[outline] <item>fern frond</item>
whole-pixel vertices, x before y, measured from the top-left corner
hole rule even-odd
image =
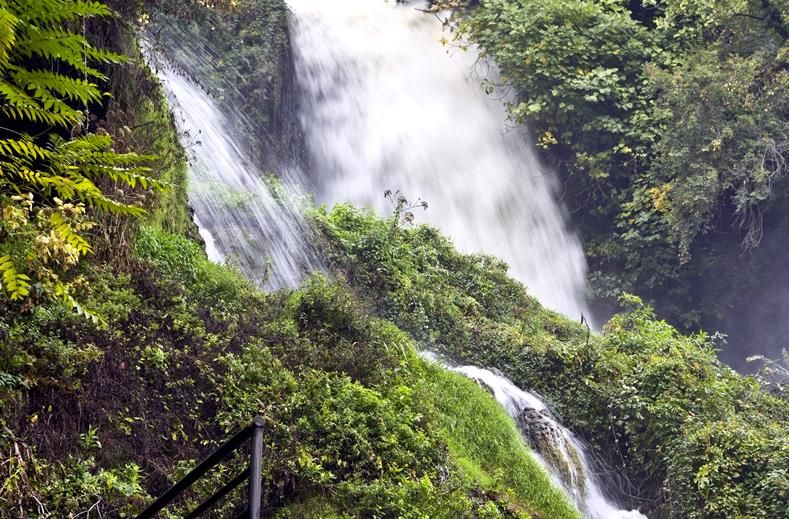
[[[0,160],[0,177],[6,177],[5,182],[10,182],[21,176],[19,174],[24,168],[31,168],[30,161],[17,157],[11,157],[7,160]],[[16,184],[11,184],[13,191],[18,193],[20,190]]]
[[[39,185],[46,186],[55,191],[61,199],[73,202],[82,202],[91,207],[109,214],[124,216],[141,217],[148,213],[142,207],[118,202],[108,197],[90,180],[75,173],[73,178],[55,175],[48,176],[39,174],[34,177]]]
[[[39,101],[43,106],[43,111],[49,112],[76,120],[81,120],[84,114],[79,110],[74,108],[58,97],[45,90],[37,90],[35,94]]]
[[[2,79],[0,79],[0,96],[2,96],[7,104],[14,108],[32,107],[41,108],[38,102],[35,98],[28,94],[21,88]]]
[[[105,329],[108,324],[96,314],[83,307],[74,297],[70,295],[66,286],[59,282],[54,285],[53,294],[70,308],[78,315],[98,326]]]
[[[14,121],[27,121],[44,124],[48,126],[69,127],[82,121],[82,113],[76,111],[66,114],[55,113],[41,108],[29,107],[1,107],[0,113],[4,116]],[[78,118],[75,114],[79,114]]]
[[[139,206],[118,202],[107,197],[102,194],[100,196],[86,195],[83,199],[88,205],[107,214],[111,214],[121,216],[129,216],[137,218],[141,218],[148,214],[146,210]]]
[[[116,182],[120,182],[132,188],[136,188],[138,184],[144,188],[165,189],[165,184],[149,176],[150,168],[139,165],[156,159],[155,157],[138,155],[134,153],[120,154],[110,151],[112,140],[109,135],[101,135],[91,134],[86,136],[66,141],[59,137],[53,137],[51,145],[58,158],[57,163],[74,166],[70,173],[91,178],[109,178]]]
[[[55,238],[54,242],[68,258],[61,266],[73,266],[82,255],[93,252],[85,231],[92,225],[85,212],[85,208],[121,216],[140,217],[146,213],[142,207],[117,201],[105,194],[98,185],[107,180],[123,185],[162,188],[163,184],[150,177],[146,163],[151,157],[114,153],[110,135],[93,135],[65,140],[51,131],[52,127],[68,129],[85,122],[84,106],[101,102],[106,94],[97,84],[107,80],[96,66],[126,61],[123,56],[101,48],[93,47],[84,36],[74,31],[85,18],[110,16],[110,9],[101,0],[0,0],[0,116],[12,129],[18,121],[20,127],[39,126],[51,128],[37,138],[22,135],[0,139],[0,196],[23,200],[21,214],[28,214],[25,230],[17,232],[16,240],[31,241],[34,235]],[[52,299],[60,299],[78,314],[98,324],[101,319],[80,305],[69,293],[69,285],[59,278],[67,272],[55,272],[47,263],[51,257],[20,253],[18,257],[1,248],[3,255],[0,259],[0,292],[15,301],[30,295],[33,276],[38,291]],[[48,145],[43,146],[44,134],[51,138]]]
[[[14,174],[23,180],[28,184],[32,186],[46,187],[50,186],[54,182],[49,176],[25,166],[14,172]]]
[[[69,77],[45,70],[28,71],[23,69],[19,69],[11,73],[12,78],[17,85],[27,91],[32,92],[34,97],[41,99],[44,103],[44,107],[47,108],[45,95],[55,93],[64,98],[83,104],[101,101],[102,94],[98,86],[83,79]]]
[[[71,223],[67,220],[59,213],[52,213],[50,216],[50,223],[51,227],[57,236],[76,249],[81,254],[87,254],[92,252],[92,248],[88,242],[78,233],[72,228]]]
[[[121,54],[88,45],[82,49],[88,61],[96,63],[109,64],[120,64],[128,62],[128,58]]]
[[[0,256],[0,289],[4,290],[9,296],[11,300],[19,300],[29,295],[30,283],[31,279],[26,275],[18,272],[10,256]]]
[[[83,36],[59,29],[32,29],[27,33],[19,35],[15,49],[16,53],[25,59],[37,57],[53,61],[59,61],[68,65],[80,72],[100,79],[104,78],[103,74],[87,64],[85,50],[89,48],[87,40]]]
[[[7,0],[9,7],[16,12],[24,14],[19,17],[25,21],[52,25],[87,17],[104,17],[112,15],[109,7],[99,1],[81,0],[40,0],[36,1],[26,0]]]
[[[145,189],[152,188],[161,191],[166,189],[167,185],[147,175],[152,169],[145,167],[131,168],[111,167],[96,165],[82,165],[78,168],[80,174],[89,178],[109,178],[116,182],[121,183],[135,189],[138,185]]]
[[[21,139],[0,139],[0,156],[13,157],[21,157],[34,160],[44,160],[52,157],[52,152],[36,144],[30,137]]]
[[[0,67],[8,66],[10,53],[14,46],[16,41],[16,35],[15,31],[19,20],[11,12],[4,8],[0,7]]]
[[[53,149],[57,150],[59,154],[64,156],[70,153],[75,157],[85,152],[98,151],[107,151],[112,145],[112,139],[110,135],[90,134],[76,139],[66,140],[57,135],[50,136],[50,144]]]
[[[83,113],[50,96],[46,99],[52,104],[43,107],[39,101],[18,86],[0,79],[0,113],[13,121],[27,121],[45,124],[51,126],[67,127],[82,121]]]

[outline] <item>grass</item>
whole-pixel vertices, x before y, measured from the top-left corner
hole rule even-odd
[[[435,405],[440,412],[442,424],[451,456],[467,476],[484,489],[502,495],[509,503],[511,509],[534,518],[558,519],[581,517],[565,496],[552,482],[549,476],[532,456],[511,418],[489,393],[472,381],[460,375],[431,365],[432,372],[427,377],[431,382]]]

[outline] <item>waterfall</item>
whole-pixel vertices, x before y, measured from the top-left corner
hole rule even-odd
[[[507,127],[506,111],[501,100],[488,96],[480,86],[481,78],[472,73],[479,57],[473,52],[448,52],[438,43],[444,34],[438,21],[409,7],[397,6],[383,0],[288,0],[294,14],[292,29],[297,77],[301,90],[301,117],[311,169],[309,183],[293,165],[278,172],[278,178],[266,177],[243,142],[244,115],[238,108],[220,108],[210,95],[147,48],[143,49],[162,82],[174,111],[182,142],[190,154],[189,199],[210,260],[234,263],[250,278],[267,288],[296,287],[309,272],[326,270],[313,247],[310,227],[302,216],[299,201],[303,185],[317,186],[316,198],[329,203],[348,201],[390,212],[383,195],[386,190],[398,190],[411,199],[419,197],[431,204],[424,218],[450,235],[462,250],[492,254],[509,262],[513,273],[545,305],[573,317],[585,311],[585,263],[580,243],[566,227],[554,174],[540,165],[523,131]],[[604,496],[582,443],[556,421],[540,398],[518,388],[504,377],[480,368],[470,366],[453,368],[486,387],[507,410],[535,451],[537,458],[588,518],[643,518],[640,513],[623,511]],[[180,48],[179,66],[188,68],[200,56]]]
[[[276,178],[265,176],[259,167],[250,160],[251,154],[243,148],[238,131],[239,125],[232,122],[243,120],[243,114],[222,111],[210,96],[193,82],[175,71],[163,57],[154,55],[146,46],[146,55],[155,68],[168,96],[184,146],[190,153],[189,200],[209,257],[212,261],[234,263],[250,279],[269,289],[298,287],[307,274],[325,269],[311,242],[311,231],[298,206],[299,194],[292,181],[293,173]]]
[[[593,519],[638,519],[646,517],[636,511],[624,511],[604,496],[599,478],[592,469],[585,446],[569,431],[560,424],[550,412],[544,402],[537,396],[519,388],[506,378],[491,371],[473,366],[463,366],[451,369],[475,381],[491,392],[496,399],[507,411],[531,446],[537,459],[552,476],[556,484],[562,487],[586,518]]]
[[[462,251],[488,253],[509,263],[512,275],[524,283],[543,304],[574,319],[587,312],[585,303],[586,265],[580,242],[566,227],[563,212],[557,201],[558,184],[553,173],[540,165],[522,130],[507,127],[507,115],[502,99],[486,95],[474,70],[484,66],[492,75],[496,72],[474,52],[442,47],[439,41],[446,35],[438,19],[416,10],[418,2],[401,5],[383,0],[287,0],[293,15],[291,26],[297,77],[301,90],[301,116],[317,199],[328,204],[345,201],[374,208],[384,215],[392,211],[383,195],[386,190],[398,190],[410,199],[420,198],[429,202],[429,210],[416,216],[446,232]]]

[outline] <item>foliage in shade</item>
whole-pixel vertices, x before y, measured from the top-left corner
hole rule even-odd
[[[0,229],[0,268],[6,296],[0,302],[0,517],[132,516],[229,434],[260,413],[266,420],[264,489],[266,512],[277,517],[391,517],[574,518],[579,516],[535,464],[504,411],[476,384],[427,364],[416,355],[417,344],[469,363],[499,368],[520,385],[548,396],[560,417],[628,476],[621,485],[643,509],[670,517],[700,519],[732,517],[778,518],[789,510],[789,410],[785,394],[768,392],[760,380],[735,374],[715,359],[716,340],[704,334],[682,335],[634,296],[622,299],[626,312],[613,318],[600,336],[541,307],[494,257],[461,254],[433,227],[411,228],[402,203],[388,219],[344,205],[311,213],[330,261],[348,283],[313,276],[300,290],[263,294],[230,267],[208,263],[190,225],[185,195],[185,163],[160,89],[115,87],[124,95],[108,109],[121,144],[98,131],[82,135],[93,123],[83,119],[39,136],[38,119],[30,118],[21,132],[0,135],[2,225]],[[666,103],[660,121],[668,121],[692,101],[697,84],[725,106],[746,105],[734,135],[745,135],[737,149],[761,150],[747,142],[755,127],[780,128],[755,106],[781,106],[780,82],[749,58],[738,59],[744,82],[719,85],[716,64],[670,63],[645,81],[662,87],[653,99]],[[719,38],[732,13],[707,0],[642,3],[658,11],[628,21],[620,2],[564,2],[566,13],[585,21],[592,36],[638,36],[627,49],[634,56],[654,51],[651,31],[668,30],[666,20],[683,20],[670,49],[693,49],[701,41]],[[680,186],[672,174],[658,181],[648,176],[633,180],[633,192],[622,192],[622,236],[633,226],[651,231],[626,242],[660,244],[677,229],[671,211],[683,207],[677,218],[703,229],[712,189],[690,205],[675,205]],[[28,20],[76,28],[81,17],[106,15],[106,7],[94,1],[8,0],[0,5],[0,40],[5,46],[2,82],[14,85],[7,65],[53,63],[42,53],[20,58],[13,50]],[[87,237],[115,229],[90,217],[106,213],[141,216],[116,188],[163,187],[148,177],[174,181],[176,192],[150,191],[144,205],[155,210],[134,233],[134,245],[108,247],[124,257],[110,263],[97,254],[78,263],[98,242]],[[19,75],[20,81],[38,81],[45,92],[25,91],[44,110],[65,114],[50,95],[80,113],[99,68],[59,85],[37,75]],[[183,515],[246,463],[233,458],[169,510],[172,516]],[[107,326],[90,326],[66,304],[28,296],[51,280],[57,297],[79,297]],[[555,84],[563,96],[573,96],[592,125],[599,123],[589,84],[564,84],[569,75]],[[283,2],[265,0],[277,13],[245,36],[280,46]],[[616,117],[626,117],[629,95],[620,79],[602,69],[592,78],[618,101]],[[698,150],[722,173],[742,154],[689,148],[665,169],[677,168]],[[156,162],[150,175],[137,155],[116,155],[112,147],[135,148],[173,158]],[[628,69],[642,86],[637,69],[608,45],[611,56],[589,53]],[[216,517],[235,516],[240,493],[218,507]],[[23,167],[54,183],[39,185],[23,178]],[[758,92],[747,87],[746,71],[766,81]],[[130,74],[132,85],[150,85],[150,73]],[[767,192],[756,176],[743,196]],[[113,60],[108,54],[83,55],[83,64]],[[722,110],[711,119],[725,127],[734,111]],[[557,129],[541,141],[548,146],[562,134]],[[640,153],[633,145],[610,157]],[[65,284],[63,271],[80,273]],[[223,3],[233,20],[233,2]]]
[[[789,79],[786,38],[789,33],[785,2],[770,0],[673,0],[644,2],[552,0],[484,0],[480,2],[438,2],[435,7],[472,5],[457,20],[456,36],[461,45],[475,44],[501,68],[502,80],[518,92],[510,107],[514,120],[529,124],[539,146],[560,163],[567,198],[582,231],[591,268],[591,283],[597,297],[612,306],[623,291],[638,293],[656,302],[658,311],[687,326],[716,317],[724,306],[712,294],[697,290],[698,279],[714,279],[724,274],[754,284],[760,273],[753,271],[740,272],[714,256],[736,256],[739,243],[747,250],[760,245],[767,222],[778,218],[780,194],[785,193],[789,139]]]

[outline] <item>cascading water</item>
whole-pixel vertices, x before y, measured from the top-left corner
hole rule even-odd
[[[347,201],[391,212],[383,195],[386,189],[399,190],[410,199],[420,197],[431,204],[424,218],[449,234],[463,251],[488,253],[509,262],[512,271],[543,304],[574,318],[585,312],[586,265],[579,241],[566,227],[562,212],[556,201],[557,182],[551,172],[542,169],[522,132],[506,128],[506,112],[501,100],[485,95],[478,78],[469,76],[479,56],[474,51],[448,53],[439,43],[443,30],[437,19],[415,10],[417,1],[402,7],[384,0],[287,0],[294,15],[292,29],[297,79],[302,89],[301,116],[319,201],[331,203]]]
[[[384,210],[383,191],[394,188],[430,201],[429,221],[449,233],[464,250],[490,253],[509,261],[514,272],[544,304],[573,317],[584,311],[585,265],[579,242],[565,227],[562,213],[555,199],[555,179],[540,167],[522,132],[505,130],[506,115],[500,100],[488,98],[468,73],[477,57],[471,52],[448,56],[437,43],[442,33],[435,21],[411,9],[396,8],[381,0],[289,0],[296,15],[294,38],[298,77],[304,90],[301,115],[319,197],[328,202],[349,201]],[[295,201],[301,182],[298,171],[283,171],[278,186],[272,189],[241,143],[234,121],[243,120],[243,114],[223,112],[206,92],[148,51],[176,112],[180,132],[196,136],[200,143],[183,142],[192,152],[189,198],[210,259],[236,262],[247,276],[272,288],[297,286],[307,273],[324,269],[310,242],[310,231]],[[593,519],[642,518],[641,513],[622,511],[604,497],[581,443],[555,420],[541,400],[489,370],[468,366],[454,369],[486,386],[506,409],[535,450],[538,459],[586,516]],[[195,57],[184,51],[178,61],[187,68]]]
[[[622,510],[604,496],[598,478],[591,469],[585,447],[573,434],[556,421],[542,400],[534,394],[522,390],[504,377],[488,370],[473,366],[464,366],[451,369],[476,381],[491,392],[499,403],[506,409],[534,450],[535,455],[540,462],[552,475],[556,483],[564,489],[582,513],[590,519],[641,519],[645,517],[639,512]]]
[[[294,201],[298,198],[287,181],[271,180],[268,184],[261,170],[249,161],[250,154],[241,147],[239,139],[227,113],[222,111],[207,93],[171,67],[160,57],[156,57],[148,50],[149,60],[153,61],[176,114],[176,122],[182,134],[197,138],[198,143],[184,142],[184,146],[191,151],[189,187],[189,199],[210,260],[235,263],[251,279],[270,289],[297,287],[308,273],[326,270],[310,242],[311,232]]]

